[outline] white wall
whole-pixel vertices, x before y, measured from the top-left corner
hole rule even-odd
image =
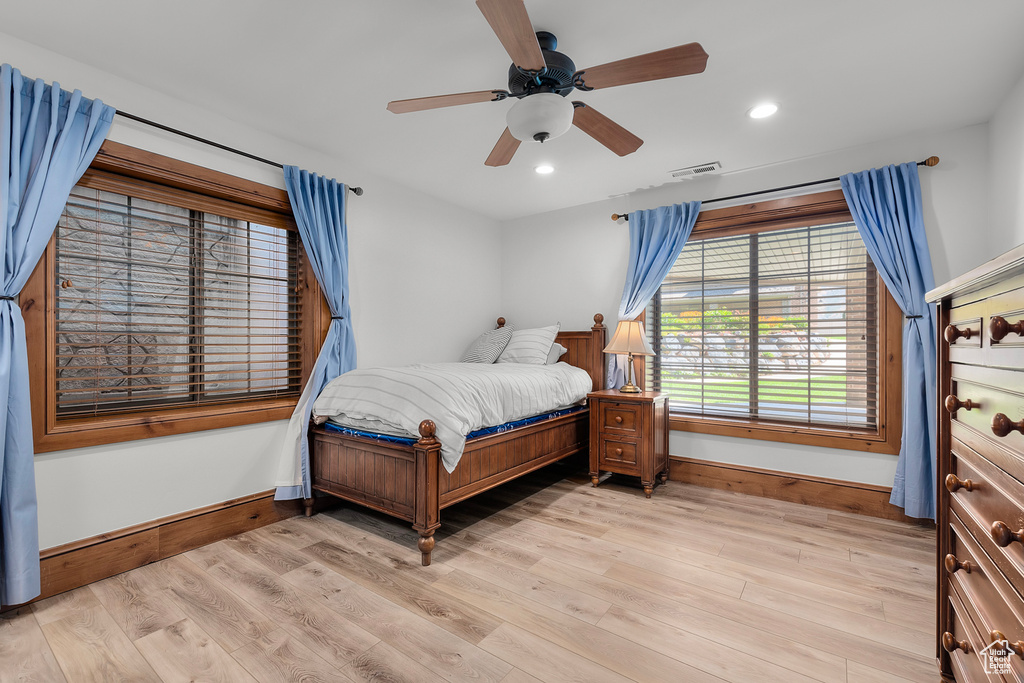
[[[994,114],[989,125],[989,143],[991,192],[990,199],[992,224],[1000,238],[1001,243],[1016,245],[1024,243],[1024,76],[1008,93]]]
[[[584,330],[594,312],[602,312],[613,326],[625,277],[629,230],[624,223],[612,223],[610,214],[699,199],[706,199],[827,178],[882,165],[939,156],[939,166],[920,170],[926,222],[936,280],[938,284],[1003,252],[1010,246],[990,232],[987,212],[988,130],[984,124],[948,132],[922,135],[832,153],[740,173],[701,178],[638,191],[625,197],[506,222],[502,226],[502,310],[522,324],[535,325],[561,319],[564,327]],[[670,452],[675,455],[888,486],[893,482],[896,456],[679,432],[671,433]]]
[[[1,59],[29,76],[55,81],[124,110],[261,156],[305,168],[366,189],[363,197],[351,197],[348,216],[353,320],[360,366],[456,360],[471,340],[500,316],[500,236],[496,222],[377,177],[338,159],[293,144],[284,139],[250,129],[194,105],[169,98],[142,85],[132,83],[0,33]],[[286,422],[284,421],[37,455],[36,469],[41,547],[45,548],[272,488]],[[282,188],[281,170],[116,117],[110,139]]]

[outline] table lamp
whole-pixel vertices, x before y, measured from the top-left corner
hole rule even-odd
[[[623,354],[627,355],[627,383],[618,390],[623,393],[640,393],[641,389],[633,383],[633,355],[656,355],[647,341],[642,322],[636,321],[620,321],[611,341],[603,350],[606,353]]]

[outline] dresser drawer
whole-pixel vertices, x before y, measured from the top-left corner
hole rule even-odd
[[[973,537],[964,524],[954,513],[950,520],[952,534],[951,553],[945,557],[944,565],[950,581],[956,588],[972,621],[977,628],[982,639],[990,642],[1001,635],[1011,643],[1024,640],[1024,602]],[[1024,681],[1024,661],[1019,657],[1010,657],[1011,670]]]
[[[957,681],[963,683],[972,683],[986,681],[1004,681],[999,675],[989,676],[986,672],[980,653],[988,644],[987,640],[983,639],[972,622],[961,596],[955,586],[950,586],[949,599],[951,609],[949,623],[945,632],[939,635],[941,646],[949,653]]]
[[[986,299],[958,305],[956,301],[950,311],[949,325],[943,330],[944,342],[949,344],[950,360],[955,363],[964,363],[1016,369],[1024,369],[1024,325],[1024,288],[1017,288],[995,294]]]
[[[945,398],[946,410],[952,412],[952,420],[972,428],[993,442],[1015,453],[1024,455],[1024,433],[1020,433],[1024,425],[1024,373],[1015,371],[959,365],[953,365],[951,369],[952,380],[951,387],[952,393]]]
[[[983,363],[983,339],[987,336],[987,332],[984,328],[984,301],[952,309],[950,313],[950,321],[943,331],[944,343],[949,344],[949,357],[952,362],[979,364]]]
[[[987,360],[988,365],[1010,368],[1024,368],[1024,311],[1024,291],[1018,290],[1015,300],[1008,298],[1004,301],[993,301],[990,306],[991,312],[986,324],[986,330],[989,334],[988,339],[989,350]]]
[[[604,430],[629,433],[634,434],[639,432],[641,428],[640,419],[641,407],[634,404],[600,401],[600,424]]]
[[[600,464],[603,468],[607,465],[623,465],[634,469],[638,463],[638,446],[635,440],[622,440],[606,438],[602,440],[601,449],[601,457]]]
[[[1024,490],[1024,485],[996,467],[957,439],[953,439],[951,471],[944,482],[950,495],[951,508],[1009,581],[1015,586],[1024,586]]]

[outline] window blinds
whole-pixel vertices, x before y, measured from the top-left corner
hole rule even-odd
[[[878,293],[876,273],[853,223],[843,223],[787,229],[736,236],[690,240],[647,309],[648,335],[657,354],[647,363],[648,387],[669,393],[673,413],[849,428],[873,428],[877,425],[878,343]]]
[[[81,186],[73,190],[56,230],[56,402],[58,418],[155,407],[188,406],[258,397],[296,395],[300,392],[300,312],[296,290],[297,236],[293,231]]]

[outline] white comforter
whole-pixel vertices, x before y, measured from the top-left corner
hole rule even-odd
[[[456,467],[464,449],[466,435],[476,430],[568,407],[580,403],[593,386],[588,372],[561,362],[551,365],[455,363],[421,364],[401,367],[360,369],[348,372],[332,381],[315,401],[312,414],[318,421],[328,419],[348,427],[383,434],[418,437],[418,426],[423,419],[434,420],[444,466],[450,473]]]

